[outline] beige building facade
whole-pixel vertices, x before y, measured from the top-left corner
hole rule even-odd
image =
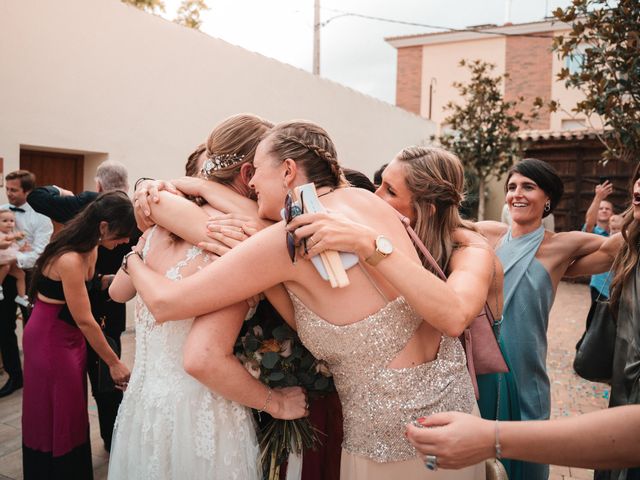
[[[524,104],[519,108],[527,114],[538,96],[546,102],[553,100],[560,102],[561,108],[555,112],[550,112],[546,109],[541,110],[539,117],[530,123],[530,129],[538,133],[581,130],[601,127],[597,120],[574,115],[570,110],[582,97],[579,91],[565,88],[563,81],[557,81],[557,75],[563,67],[579,68],[578,59],[574,62],[559,59],[551,49],[554,36],[569,32],[568,24],[546,21],[512,25],[476,27],[473,31],[447,32],[386,38],[387,42],[397,50],[398,63],[397,68],[396,105],[435,122],[439,130],[444,126],[448,113],[444,108],[448,102],[461,102],[458,90],[453,87],[454,82],[467,83],[471,78],[467,68],[458,66],[461,60],[481,60],[495,64],[494,75],[509,75],[502,85],[505,100],[514,100],[524,96]],[[504,200],[504,196],[501,182],[492,182],[486,206],[486,218],[499,219]]]
[[[77,178],[76,189],[92,189],[95,167],[105,159],[119,160],[128,166],[132,180],[139,177],[171,178],[182,174],[187,155],[201,142],[216,123],[235,113],[252,112],[276,122],[304,117],[323,125],[335,140],[342,163],[370,175],[404,146],[425,143],[435,130],[435,124],[416,114],[371,98],[343,86],[141,11],[116,0],[61,0],[55,1],[21,0],[0,2],[0,153],[3,175],[22,166],[39,166],[43,184],[61,164],[68,178]]]

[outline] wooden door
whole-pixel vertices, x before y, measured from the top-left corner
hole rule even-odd
[[[84,155],[40,151],[26,150],[20,150],[20,168],[26,170],[30,171],[36,175],[36,186],[49,185],[54,184],[78,194],[83,189],[83,173]]]
[[[55,185],[71,191],[77,193],[84,190],[83,185],[83,175],[84,155],[51,152],[27,150],[21,149],[20,154],[20,168],[34,173],[36,177],[36,186]],[[54,229],[56,233],[63,225],[53,221]]]

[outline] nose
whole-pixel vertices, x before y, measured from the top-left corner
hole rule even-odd
[[[383,198],[382,186],[379,186],[374,192],[378,197]]]

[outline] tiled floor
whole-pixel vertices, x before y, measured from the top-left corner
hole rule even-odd
[[[571,367],[575,350],[574,346],[581,334],[589,304],[589,293],[586,285],[568,284],[563,282],[559,287],[549,326],[549,344],[548,363],[552,384],[552,416],[557,417],[587,412],[607,407],[608,390],[605,385],[595,384],[582,380],[574,374]],[[22,479],[20,426],[22,394],[20,390],[8,397],[0,399],[0,480],[9,479]],[[109,457],[104,450],[99,434],[97,414],[95,404],[91,398],[89,406],[94,471],[96,480],[106,479]],[[550,480],[559,480],[588,479],[592,478],[592,472],[588,470],[563,467],[552,467]],[[133,364],[134,336],[130,331],[123,335],[123,357],[128,365]],[[4,383],[6,376],[0,378],[0,386]]]

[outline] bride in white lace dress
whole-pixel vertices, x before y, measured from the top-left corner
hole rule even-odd
[[[252,416],[248,408],[217,395],[186,373],[183,367],[183,348],[193,324],[193,319],[158,325],[140,297],[135,299],[136,319],[136,348],[134,368],[117,417],[109,467],[109,479],[164,479],[193,478],[250,480],[259,478],[257,461],[258,451]],[[145,261],[159,268],[167,262],[167,257],[182,257],[166,270],[165,277],[176,280],[193,273],[210,261],[210,256],[198,248],[181,241],[172,241],[166,231],[155,228],[148,232],[144,252]]]
[[[139,295],[135,300],[136,326],[136,346],[134,366],[116,421],[109,465],[109,480],[225,479],[250,480],[262,478],[258,462],[258,448],[252,415],[248,407],[262,410],[277,418],[298,418],[306,414],[306,396],[300,387],[272,390],[250,375],[233,354],[233,346],[248,310],[246,301],[207,315],[159,325]],[[216,258],[156,225],[143,234],[143,261],[154,271],[173,281],[188,277]],[[223,142],[236,141],[239,154],[235,157],[250,163],[253,151],[262,133],[263,120],[251,115],[239,115],[226,120],[216,127],[209,136],[209,146],[224,148]],[[109,291],[114,300],[124,302],[134,297],[136,292],[128,276],[120,269]],[[204,216],[219,213],[206,205],[202,207]],[[207,294],[206,290],[195,290],[190,293],[194,297]],[[182,301],[188,303],[191,299],[187,295]]]

